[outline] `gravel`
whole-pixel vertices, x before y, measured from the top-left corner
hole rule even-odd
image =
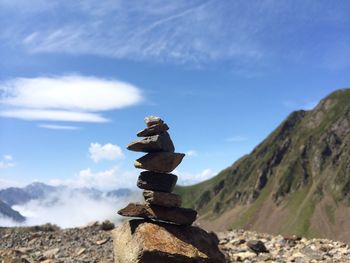
[[[41,227],[19,228],[0,228],[0,263],[15,263],[19,262],[32,263],[36,262],[53,263],[60,262],[69,263],[90,262],[113,263],[113,255],[112,248],[113,244],[110,233],[112,226],[106,227],[106,223],[101,225],[97,222],[81,228],[61,229],[50,225]],[[294,262],[298,263],[317,262],[341,263],[346,262],[350,262],[350,246],[344,243],[325,239],[308,239],[295,236],[285,237],[279,235],[275,236],[249,231],[235,230],[218,233],[220,244],[220,248],[225,254],[228,262],[243,262],[247,263],[260,262]],[[251,245],[253,244],[265,245],[266,249],[261,249],[261,253]]]

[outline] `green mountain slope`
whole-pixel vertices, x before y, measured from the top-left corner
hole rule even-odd
[[[333,93],[324,99],[312,111],[300,111],[294,112],[274,131],[248,155],[244,156],[231,166],[222,171],[214,178],[196,185],[185,187],[179,187],[175,190],[183,197],[184,205],[198,210],[200,215],[199,222],[205,227],[217,230],[233,227],[239,227],[273,233],[305,235],[310,237],[319,236],[350,241],[350,232],[343,229],[350,229],[350,224],[346,219],[350,214],[350,89],[343,89]]]

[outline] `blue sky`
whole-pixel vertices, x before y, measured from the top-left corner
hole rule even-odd
[[[211,177],[243,155],[248,153],[262,140],[293,110],[310,109],[322,98],[336,89],[349,87],[350,71],[350,3],[346,1],[275,0],[257,1],[104,1],[88,0],[82,1],[0,0],[0,187],[16,184],[24,184],[36,180],[49,183],[106,188],[133,187],[139,171],[133,168],[133,161],[142,154],[127,152],[125,146],[136,138],[135,133],[144,127],[143,118],[148,115],[159,115],[169,124],[172,137],[178,152],[189,153],[176,172],[181,183],[190,184]]]

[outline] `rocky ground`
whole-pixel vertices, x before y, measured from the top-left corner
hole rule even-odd
[[[85,227],[79,228],[65,229],[61,230],[54,226],[48,225],[38,227],[24,228],[0,228],[0,263],[35,262],[98,262],[113,263],[112,242],[110,235],[111,225],[107,223],[101,224],[95,223]],[[240,230],[234,230],[219,233],[220,247],[227,257],[227,262],[297,262],[301,263],[312,262],[350,262],[350,248],[347,244],[323,239],[307,239],[294,236],[290,237],[274,236],[259,233]]]

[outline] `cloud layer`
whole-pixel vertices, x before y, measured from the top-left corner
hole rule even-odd
[[[62,185],[79,188],[83,187],[103,189],[110,190],[114,188],[130,188],[132,189],[136,187],[136,183],[138,174],[134,171],[132,172],[124,170],[116,166],[109,169],[101,171],[94,171],[90,168],[83,169],[76,174],[73,178],[63,179],[54,179],[50,180],[50,184],[58,186],[58,185]]]
[[[24,225],[41,225],[49,222],[53,224],[56,224],[63,228],[83,226],[94,221],[102,221],[108,219],[117,223],[121,221],[121,217],[115,213],[129,202],[141,201],[141,193],[135,193],[130,196],[116,198],[104,196],[100,198],[96,198],[86,193],[72,189],[67,189],[50,195],[42,200],[34,200],[22,205],[17,205],[12,207],[28,218]],[[5,218],[0,218],[0,225],[12,226],[17,224]]]
[[[140,89],[128,83],[115,80],[110,80],[93,77],[89,77],[76,75],[68,75],[70,76],[27,78],[17,78],[0,83],[0,103],[7,108],[0,111],[0,116],[4,117],[15,118],[26,120],[43,120],[79,122],[94,122],[98,123],[106,122],[110,121],[97,112],[119,109],[134,105],[142,101],[142,97]]]
[[[145,1],[99,1],[95,0],[81,1],[50,1],[34,0],[29,4],[19,0],[0,1],[0,9],[3,13],[3,31],[0,36],[6,46],[20,48],[30,53],[47,53],[86,54],[136,60],[148,60],[160,62],[183,63],[194,65],[201,65],[216,61],[228,62],[238,68],[265,66],[277,60],[301,63],[311,61],[316,65],[327,65],[333,68],[343,68],[349,65],[349,26],[349,6],[345,1],[336,3],[330,0],[316,1],[311,0],[283,1],[276,0],[247,2],[242,0],[232,1],[209,1],[195,0],[161,1],[157,0]]]

